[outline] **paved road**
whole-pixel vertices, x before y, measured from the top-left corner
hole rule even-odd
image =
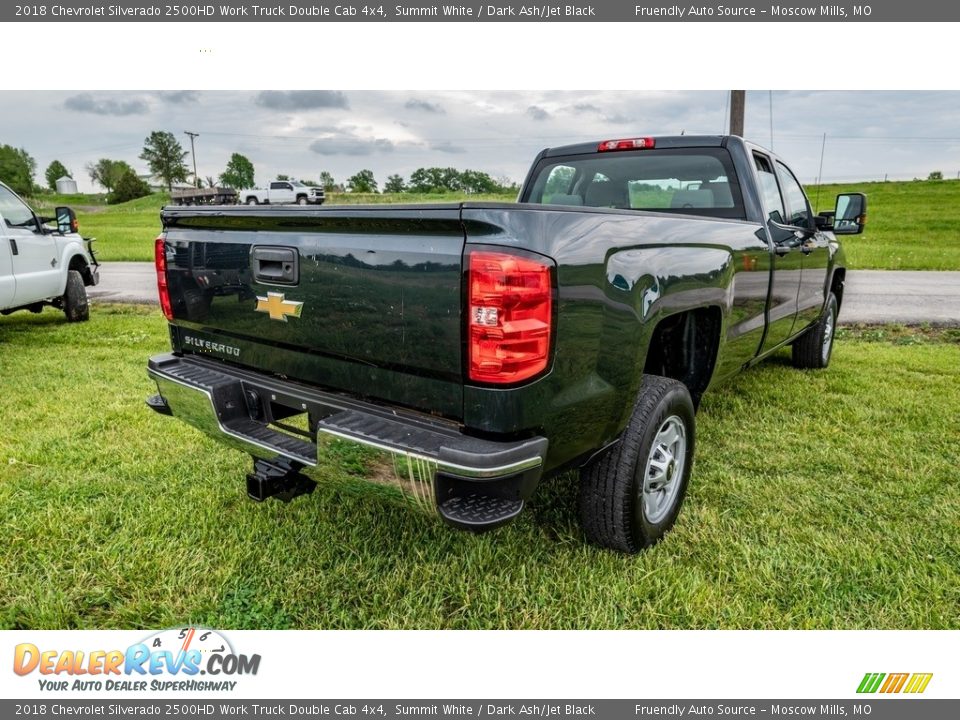
[[[848,272],[840,319],[842,323],[891,323],[916,324],[927,322],[934,324],[960,325],[960,271],[879,271],[859,270]]]
[[[892,323],[915,324],[924,323],[960,325],[960,272],[888,271],[861,271],[850,271],[847,280],[841,318],[842,323]],[[99,300],[119,302],[157,303],[155,270],[151,263],[113,262],[101,266],[101,284],[88,292],[90,296]]]
[[[93,288],[88,288],[88,297],[99,300],[113,302],[144,303],[158,304],[157,285],[157,278],[153,263],[142,262],[104,262],[100,268],[100,284]]]

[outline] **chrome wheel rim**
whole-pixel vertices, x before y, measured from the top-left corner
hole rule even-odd
[[[648,456],[644,472],[641,496],[645,518],[652,524],[660,523],[669,513],[674,505],[685,469],[687,439],[683,421],[676,414],[664,419],[655,437]]]
[[[835,321],[833,308],[829,308],[825,322],[822,346],[822,359],[825,364],[828,360],[831,352]]]

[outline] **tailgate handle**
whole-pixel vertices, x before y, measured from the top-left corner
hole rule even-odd
[[[299,280],[299,254],[295,248],[272,247],[253,247],[252,252],[252,265],[254,280],[261,283],[272,284],[297,284]]]

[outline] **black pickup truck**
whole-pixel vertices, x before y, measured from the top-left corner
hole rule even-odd
[[[163,232],[156,242],[156,267],[162,309],[169,323],[172,352],[150,358],[148,369],[160,392],[147,401],[155,411],[171,414],[255,457],[246,488],[254,499],[294,495],[310,487],[304,469],[317,463],[317,438],[333,435],[391,452],[403,467],[419,468],[405,485],[452,525],[481,531],[515,518],[543,479],[572,468],[581,470],[580,513],[587,538],[600,545],[631,553],[657,542],[677,519],[694,461],[695,409],[707,389],[788,344],[800,369],[827,366],[847,271],[836,235],[862,232],[867,202],[862,194],[839,195],[835,212],[815,216],[794,173],[773,153],[732,135],[621,139],[546,149],[535,160],[516,204],[481,202],[435,205],[312,207],[168,207],[162,211]]]

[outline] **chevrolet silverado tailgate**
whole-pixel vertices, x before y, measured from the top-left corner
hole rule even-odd
[[[163,211],[166,272],[172,307],[175,347],[186,353],[198,353],[328,388],[346,391],[458,418],[462,412],[461,331],[461,258],[465,241],[457,205],[413,206],[168,208]]]

